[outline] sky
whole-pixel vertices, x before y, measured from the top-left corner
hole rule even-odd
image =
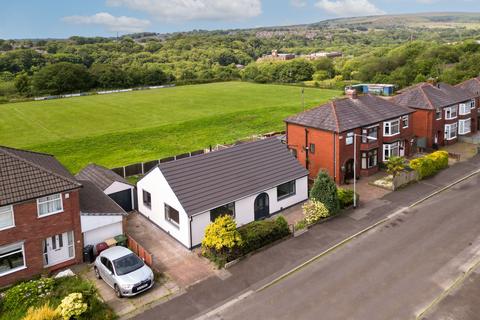
[[[66,38],[74,35],[85,36],[111,36],[144,31],[165,33],[198,29],[212,30],[286,25],[310,23],[332,18],[341,17],[422,12],[450,12],[457,11],[480,12],[480,1],[476,0],[308,0],[0,0],[0,39],[43,38]]]

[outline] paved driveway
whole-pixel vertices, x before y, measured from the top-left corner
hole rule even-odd
[[[199,257],[197,253],[190,251],[184,247],[178,242],[139,213],[136,212],[129,215],[127,222],[127,232],[141,245],[153,255],[154,267],[157,271],[166,273],[171,278],[181,287],[185,288],[216,274],[215,267],[205,258]]]

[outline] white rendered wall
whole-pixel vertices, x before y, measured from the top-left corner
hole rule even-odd
[[[121,182],[115,181],[115,182],[111,184],[108,188],[104,190],[104,193],[108,195],[109,194],[110,194],[126,190],[129,190],[135,188],[132,186]]]

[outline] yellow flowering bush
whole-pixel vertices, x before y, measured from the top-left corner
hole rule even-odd
[[[63,299],[57,309],[57,312],[61,315],[64,320],[68,320],[73,317],[77,317],[84,313],[87,310],[88,306],[83,300],[83,296],[82,293],[71,293]]]
[[[311,225],[321,220],[330,216],[330,214],[327,208],[323,203],[313,199],[304,204],[302,207],[305,220],[308,225]]]
[[[31,307],[28,309],[27,313],[23,319],[24,320],[59,320],[60,318],[59,314],[58,314],[57,310],[53,309],[48,303],[42,306],[37,308]]]

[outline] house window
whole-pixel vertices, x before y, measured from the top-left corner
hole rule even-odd
[[[456,138],[457,136],[457,123],[453,123],[455,124],[449,124],[445,125],[445,139],[447,140],[451,140]]]
[[[442,118],[442,109],[440,108],[436,108],[435,114],[436,120],[441,120]]]
[[[378,126],[374,126],[376,127],[373,127],[362,129],[362,143],[367,143],[372,142],[378,139]],[[370,138],[372,139],[367,139]]]
[[[390,157],[399,156],[399,142],[393,142],[395,143],[388,144],[384,144],[383,147],[383,161],[387,161]]]
[[[457,116],[458,111],[458,107],[456,106],[450,106],[452,107],[445,108],[445,119],[449,120],[451,119],[455,119]]]
[[[388,122],[384,122],[384,136],[392,136],[396,135],[400,133],[400,119],[396,119],[398,120],[393,120]]]
[[[471,110],[471,102],[467,102],[469,103],[463,103],[459,104],[459,114],[462,115],[466,115],[470,114]]]
[[[215,221],[219,216],[229,215],[233,217],[235,216],[235,204],[234,202],[221,206],[214,209],[210,210],[210,218],[211,222]]]
[[[165,219],[177,227],[179,227],[179,213],[178,211],[167,204],[165,202]]]
[[[75,254],[74,251],[74,236],[73,231],[69,231],[68,233],[67,231],[67,236],[68,254],[69,258],[73,258]]]
[[[0,230],[7,229],[15,226],[14,219],[13,206],[3,206],[5,207],[0,207]]]
[[[286,183],[277,186],[277,200],[279,200],[295,195],[296,191],[295,179]]]
[[[25,260],[24,247],[23,243],[17,243],[13,244],[0,247],[0,276],[6,275],[25,268],[26,266]]]
[[[368,169],[374,167],[376,167],[378,162],[378,149],[374,149],[367,152],[362,152],[362,163],[361,165],[362,169]]]
[[[474,99],[472,99],[470,103],[471,109],[474,109],[476,106],[476,100]]]
[[[315,144],[311,143],[309,147],[309,152],[313,154],[315,153]]]
[[[350,145],[353,144],[354,134],[353,132],[349,132],[351,133],[347,133],[346,138],[346,145]]]
[[[63,207],[62,198],[61,194],[57,194],[49,196],[48,196],[37,199],[37,208],[38,216],[41,217],[50,215],[58,213],[63,211]]]
[[[458,134],[462,135],[467,134],[471,132],[471,118],[467,119],[461,120],[459,120],[458,129]]]
[[[296,158],[298,157],[297,150],[295,149],[290,149],[291,154]]]
[[[402,128],[408,128],[409,126],[409,116],[407,115],[408,116],[403,116],[402,119]]]
[[[143,203],[146,207],[151,208],[151,194],[148,192],[144,190],[142,190],[142,193]]]

